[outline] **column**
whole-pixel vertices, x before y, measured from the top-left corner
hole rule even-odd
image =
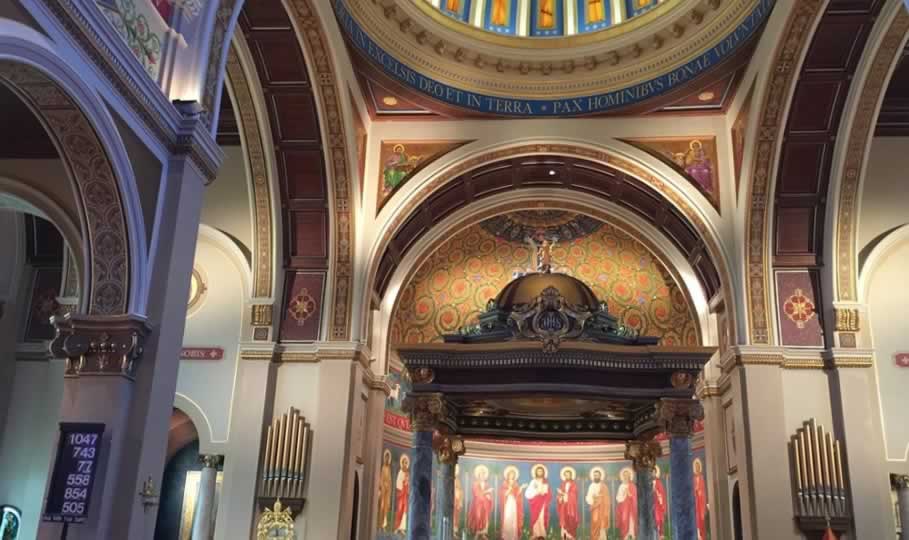
[[[201,472],[198,493],[194,513],[191,540],[212,540],[214,532],[214,522],[216,507],[216,484],[218,469],[222,457],[218,455],[200,455],[203,466]]]
[[[895,486],[897,490],[898,504],[898,512],[901,532],[898,538],[905,540],[909,537],[909,475],[891,475],[891,481]]]
[[[690,437],[696,420],[703,419],[703,409],[700,403],[693,399],[663,399],[657,406],[658,417],[670,436],[670,505],[672,526],[675,540],[697,540],[697,529],[695,521],[695,511],[693,477],[691,460]]]
[[[142,315],[98,316],[70,315],[56,321],[58,335],[51,347],[54,354],[68,360],[60,416],[64,422],[104,422],[106,429],[102,442],[98,473],[91,496],[91,507],[86,522],[68,529],[67,540],[83,540],[101,538],[149,538],[153,535],[164,465],[169,421],[172,411],[184,328],[189,287],[205,185],[214,175],[221,156],[199,115],[187,110],[176,129],[180,141],[167,161],[160,188],[149,259],[142,280],[131,290],[130,306]],[[38,539],[58,540],[61,535],[61,524],[41,523]]]
[[[660,444],[652,440],[627,441],[626,447],[625,458],[632,461],[634,466],[638,499],[638,529],[636,538],[640,540],[656,540],[653,483],[653,471],[656,464],[656,459],[663,453]]]
[[[410,486],[407,531],[407,540],[431,540],[431,514],[433,434],[446,412],[445,403],[440,394],[415,394],[411,393],[405,399],[403,406],[410,416],[414,444],[410,475]]]
[[[438,507],[436,517],[437,540],[453,540],[453,535],[455,470],[459,456],[465,452],[465,446],[462,438],[455,435],[440,435],[435,438],[434,444],[440,465],[440,475],[441,485],[437,487],[437,501]]]

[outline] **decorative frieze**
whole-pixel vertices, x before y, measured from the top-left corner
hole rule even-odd
[[[52,321],[56,329],[56,335],[50,345],[50,351],[57,358],[66,358],[65,377],[94,376],[121,376],[133,379],[136,363],[142,355],[144,342],[150,332],[150,328],[144,319],[132,316],[119,316],[93,317],[69,313],[62,317],[54,316]]]

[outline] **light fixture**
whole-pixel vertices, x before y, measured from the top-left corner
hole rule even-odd
[[[701,92],[698,96],[699,101],[703,102],[707,102],[713,100],[715,97],[715,93],[712,91],[703,91],[705,92]]]
[[[382,100],[385,105],[391,107],[397,106],[398,104],[398,100],[396,97],[392,96],[385,96]]]
[[[555,176],[556,175],[556,171],[552,169],[550,169],[548,174],[551,176]]]

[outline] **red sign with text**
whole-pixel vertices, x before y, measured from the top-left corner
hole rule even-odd
[[[909,352],[894,353],[894,358],[896,366],[905,368],[909,368]]]
[[[181,349],[180,360],[219,360],[223,359],[224,351],[221,347],[186,347]]]

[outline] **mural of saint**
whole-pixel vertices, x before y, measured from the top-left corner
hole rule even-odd
[[[562,481],[561,487],[557,490],[557,511],[559,515],[559,522],[561,530],[561,540],[575,540],[577,536],[577,531],[579,524],[578,491],[577,484],[575,479],[576,473],[572,467],[564,467],[561,472]]]
[[[666,490],[661,478],[661,470],[659,466],[655,465],[653,471],[653,490],[654,512],[654,524],[658,538],[662,539],[666,519],[667,505]]]
[[[399,463],[400,467],[396,479],[395,487],[396,491],[395,506],[395,523],[394,532],[399,533],[406,534],[408,505],[410,488],[409,471],[410,461],[408,456],[405,454],[400,457]]]
[[[694,486],[695,518],[698,534],[698,540],[707,540],[707,524],[706,520],[707,510],[707,498],[706,487],[703,474],[703,465],[700,458],[695,458],[693,462],[693,471],[694,475],[693,482]]]
[[[518,485],[519,472],[516,466],[507,466],[504,472],[504,478],[499,495],[499,505],[501,516],[500,536],[502,540],[520,540],[524,521],[523,517],[524,507],[521,495],[526,485]]]
[[[472,495],[468,511],[468,530],[476,536],[483,535],[488,535],[488,530],[492,516],[493,506],[493,488],[489,486],[489,472],[487,467],[483,465],[478,465],[474,470],[474,478],[471,495]]]
[[[508,2],[511,0],[492,0],[491,20],[491,24],[497,26],[508,26]]]
[[[548,470],[543,464],[537,464],[532,467],[533,478],[525,491],[525,498],[529,501],[530,514],[531,538],[548,537],[549,508],[551,497],[548,480]]]
[[[453,528],[454,536],[458,538],[461,525],[461,518],[463,507],[464,495],[463,486],[460,477],[460,466],[456,464],[455,467],[454,492],[453,511]]]
[[[446,0],[446,9],[451,12],[456,13],[460,13],[460,0]]]
[[[555,27],[555,0],[539,0],[538,28],[549,29]]]
[[[387,531],[389,527],[389,514],[391,509],[392,491],[392,456],[390,450],[386,449],[383,453],[383,457],[380,474],[379,491],[379,500],[378,527],[380,530]]]
[[[695,139],[690,142],[688,150],[684,152],[673,152],[672,157],[673,161],[689,175],[705,190],[709,193],[714,192],[713,173],[713,164],[704,149],[703,144],[700,140]]]
[[[638,535],[637,512],[637,498],[636,487],[634,483],[634,474],[632,470],[626,467],[620,472],[621,482],[616,497],[617,506],[616,509],[617,516],[616,517],[620,540],[634,540]]]
[[[591,470],[590,477],[591,484],[588,487],[585,499],[586,504],[589,506],[590,524],[590,540],[607,540],[608,532],[610,525],[610,511],[611,501],[608,487],[605,481],[605,475],[602,467],[595,467]]]
[[[387,159],[383,166],[383,181],[382,192],[383,196],[388,196],[398,187],[399,187],[421,162],[423,157],[408,154],[403,144],[398,144],[394,146],[392,153]]]
[[[603,22],[606,16],[605,9],[604,0],[588,0],[587,5],[586,22],[591,24],[596,23]]]

